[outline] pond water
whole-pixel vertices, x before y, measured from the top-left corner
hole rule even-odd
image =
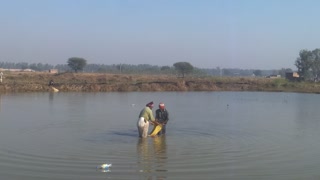
[[[62,93],[40,93],[2,94],[0,100],[0,179],[47,180],[118,179],[299,179],[320,179],[320,129],[320,113],[319,109],[320,95],[314,94],[247,92],[140,92],[118,93]],[[139,112],[150,100],[155,102],[155,110],[159,102],[164,102],[170,114],[170,120],[167,126],[167,134],[155,138],[139,139],[136,124]],[[107,171],[100,170],[95,167],[105,163],[112,163],[112,167]]]

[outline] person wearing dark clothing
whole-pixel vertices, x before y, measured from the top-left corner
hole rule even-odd
[[[53,86],[54,85],[54,81],[52,80],[50,80],[48,86]]]
[[[156,116],[155,118],[157,123],[162,124],[162,128],[160,132],[159,131],[158,135],[165,134],[166,132],[166,125],[169,120],[169,113],[165,107],[164,103],[160,103],[159,105],[159,109],[156,110]]]

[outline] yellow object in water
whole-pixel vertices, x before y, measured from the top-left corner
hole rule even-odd
[[[160,132],[162,128],[162,125],[160,124],[156,125],[155,125],[152,131],[151,130],[150,136],[154,136],[158,134],[159,130]]]
[[[54,92],[58,92],[59,90],[58,89],[51,86],[52,91]]]

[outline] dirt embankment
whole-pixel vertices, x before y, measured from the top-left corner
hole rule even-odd
[[[136,75],[114,74],[92,73],[66,73],[56,74],[28,72],[4,72],[3,81],[0,85],[0,92],[45,92],[53,90],[48,85],[50,80],[54,81],[54,87],[58,89],[62,92],[120,92],[139,91],[143,92],[152,91],[276,91],[295,92],[320,93],[320,85],[315,83],[307,83],[289,82],[284,79],[249,78],[229,77],[204,77],[198,78],[194,77],[180,78],[173,76],[167,76],[163,75],[159,76],[153,75]]]

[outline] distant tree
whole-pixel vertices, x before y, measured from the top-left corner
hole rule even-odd
[[[99,68],[95,71],[98,72],[107,72],[107,70],[103,67]]]
[[[192,75],[193,73],[193,76],[199,77],[203,77],[208,76],[208,74],[205,70],[198,68],[193,68]]]
[[[222,77],[222,70],[219,66],[217,68],[216,66],[216,71],[220,77],[221,75]]]
[[[122,73],[124,68],[123,64],[120,64],[116,65],[116,66],[120,73]]]
[[[317,81],[318,81],[318,80],[320,77],[320,49],[316,49],[312,51],[313,58],[311,59],[313,60],[311,68],[312,73],[313,77],[312,78]]]
[[[58,64],[53,67],[56,69],[58,69],[59,72],[68,72],[70,69],[68,65],[66,64]]]
[[[27,69],[29,67],[28,63],[24,62],[20,62],[22,63],[18,63],[15,65],[21,69]]]
[[[185,77],[185,75],[191,73],[193,71],[194,67],[188,62],[177,62],[173,64],[173,65],[178,72],[182,74],[182,77]]]
[[[232,71],[229,69],[224,69],[226,68],[222,69],[222,75],[225,76],[232,76]]]
[[[170,70],[170,67],[168,66],[163,66],[159,69],[162,71],[165,71]]]
[[[80,69],[80,71],[83,70],[83,69],[86,65],[87,63],[85,59],[83,58],[75,57],[71,57],[73,58],[69,58],[67,64],[68,62],[68,66],[77,73]]]
[[[29,68],[34,70],[37,71],[43,71],[51,69],[55,68],[54,67],[53,65],[38,63],[33,63],[29,65]]]
[[[309,71],[312,65],[312,61],[311,56],[312,58],[312,52],[307,50],[301,50],[299,54],[299,56],[296,61],[295,64],[298,70],[298,73],[301,79],[305,79],[309,78],[310,74]]]
[[[304,80],[313,80],[314,78],[318,78],[320,75],[320,49],[316,49],[312,51],[305,50],[301,50],[299,54],[299,56],[295,62],[295,64],[298,70],[298,74],[299,74],[301,79]]]
[[[29,67],[31,69],[36,71],[40,71],[41,70],[37,65],[36,63],[32,63],[34,64],[30,64]]]
[[[262,76],[262,71],[260,70],[254,70],[253,73],[255,76]]]

